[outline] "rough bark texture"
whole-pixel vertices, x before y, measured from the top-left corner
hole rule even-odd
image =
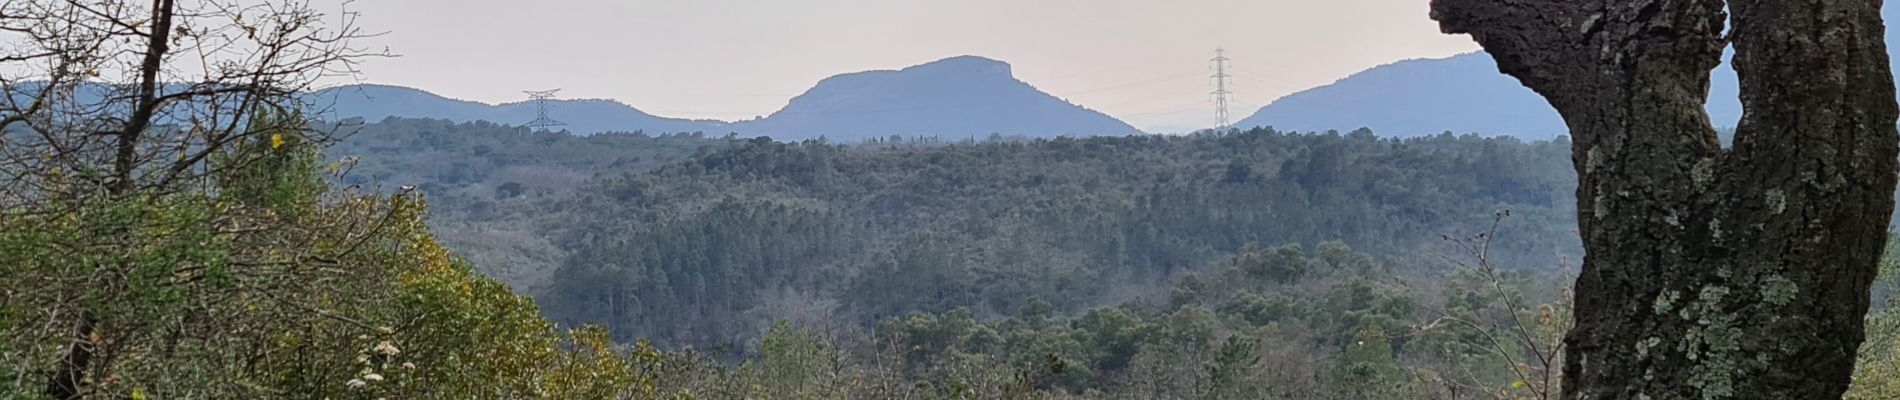
[[[1587,255],[1576,288],[1577,325],[1566,338],[1565,399],[1838,399],[1848,386],[1877,263],[1885,244],[1896,179],[1896,104],[1877,0],[1736,0],[1727,2],[1735,29],[1726,40],[1734,44],[1745,112],[1732,149],[1722,149],[1704,111],[1710,71],[1720,63],[1724,9],[1722,0],[1432,0],[1432,15],[1447,33],[1468,33],[1499,61],[1499,69],[1545,97],[1565,118],[1574,138],[1573,159],[1579,175],[1579,223]]]

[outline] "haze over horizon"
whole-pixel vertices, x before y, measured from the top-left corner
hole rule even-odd
[[[401,57],[369,60],[362,65],[362,82],[413,87],[456,98],[493,103],[524,101],[521,90],[562,88],[561,98],[612,98],[654,114],[679,118],[739,120],[770,114],[823,78],[849,72],[896,69],[960,55],[977,55],[1011,63],[1018,78],[1068,101],[1112,115],[1149,132],[1174,132],[1211,126],[1209,59],[1215,47],[1224,47],[1232,61],[1233,116],[1237,120],[1280,96],[1328,83],[1368,68],[1405,59],[1447,56],[1477,50],[1467,37],[1439,35],[1423,0],[1345,0],[1325,3],[1220,1],[1155,3],[1130,0],[1017,2],[1005,0],[886,2],[867,0],[828,0],[791,3],[760,0],[714,0],[690,2],[551,0],[524,9],[521,3],[497,0],[413,0],[400,2],[353,2],[349,9],[363,13],[358,23],[367,31],[387,33],[364,43],[365,48],[386,49]]]

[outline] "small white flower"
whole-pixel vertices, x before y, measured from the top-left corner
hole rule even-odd
[[[411,362],[405,362],[401,365],[403,369],[409,370],[413,370],[417,367]]]
[[[400,350],[389,341],[383,341],[373,348],[374,351],[383,355],[392,356],[400,353]]]
[[[369,381],[381,381],[385,379],[379,374],[372,373],[364,376],[362,379]]]
[[[353,389],[360,388],[368,384],[363,379],[352,379],[345,383],[347,387]]]

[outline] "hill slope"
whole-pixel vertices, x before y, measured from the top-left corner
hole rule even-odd
[[[1272,126],[1277,129],[1296,131],[1348,130],[1363,127],[1394,136],[1417,136],[1447,131],[1513,135],[1528,138],[1549,138],[1567,131],[1560,116],[1544,100],[1511,78],[1498,73],[1495,62],[1485,53],[1470,53],[1449,58],[1400,61],[1354,74],[1335,83],[1292,94],[1277,100],[1236,124],[1240,127]]]
[[[1284,96],[1237,123],[1237,127],[1271,126],[1283,130],[1304,131],[1347,130],[1366,127],[1383,134],[1403,137],[1434,134],[1449,131],[1460,133],[1507,134],[1529,139],[1549,138],[1568,131],[1559,115],[1542,98],[1509,77],[1498,73],[1494,60],[1487,53],[1477,52],[1440,59],[1405,60],[1369,69],[1327,85]],[[1737,76],[1727,64],[1713,70],[1708,111],[1712,122],[1719,128],[1733,127],[1742,117]],[[1885,7],[1883,14],[1890,21],[1900,20],[1900,7]],[[1900,41],[1894,30],[1888,30],[1889,53],[1894,53]]]
[[[492,104],[446,98],[423,90],[396,86],[363,84],[324,89],[313,93],[309,99],[325,118],[334,119],[357,117],[373,122],[389,117],[430,118],[461,122],[487,121],[498,124],[517,125],[536,119],[536,105],[531,102]],[[582,134],[642,131],[657,133],[703,132],[710,134],[724,134],[727,124],[717,121],[675,119],[655,116],[612,100],[587,99],[583,100],[550,100],[551,117],[568,125],[559,128]]]
[[[517,128],[485,122],[457,123],[444,120],[392,118],[344,129],[342,140],[324,151],[331,161],[355,160],[339,183],[374,190],[391,190],[409,184],[426,196],[431,208],[430,222],[437,238],[486,274],[509,284],[517,293],[539,292],[549,274],[566,256],[547,236],[537,235],[527,219],[509,217],[510,210],[549,203],[571,196],[600,177],[643,172],[687,159],[697,152],[726,146],[729,141],[692,135],[657,135],[610,133],[582,136],[551,132],[524,132]]]

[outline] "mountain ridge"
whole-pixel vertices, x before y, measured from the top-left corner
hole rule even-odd
[[[452,98],[417,88],[396,85],[374,84],[355,84],[317,90],[311,94],[309,100],[323,117],[337,119],[356,117],[371,120],[381,120],[388,117],[437,118],[460,122],[484,121],[514,125],[533,120],[538,113],[533,101],[490,103]],[[644,112],[633,106],[612,99],[559,99],[550,101],[556,110],[551,117],[569,124],[562,128],[585,134],[618,131],[644,131],[658,133],[697,132],[717,132],[729,125],[723,121],[682,119],[663,117]]]
[[[965,55],[942,59],[897,70],[873,70],[830,76],[763,119],[735,123],[735,131],[779,137],[827,137],[832,139],[857,140],[894,135],[933,135],[951,137],[974,137],[995,134],[1039,137],[1141,134],[1140,130],[1101,112],[1082,107],[1042,91],[1014,77],[1010,64],[986,57]]]
[[[911,136],[974,137],[995,134],[1032,137],[1115,135],[1138,134],[1142,131],[1107,114],[1068,102],[1015,78],[1009,63],[968,54],[892,70],[860,71],[829,76],[766,117],[729,122],[716,120],[671,118],[644,112],[633,106],[611,99],[550,99],[550,117],[568,123],[564,128],[578,134],[621,132],[739,134],[743,136],[767,136],[791,140],[820,138],[858,140],[895,135]],[[374,121],[389,117],[437,118],[460,122],[482,120],[503,124],[518,124],[534,119],[537,114],[532,101],[493,104],[445,97],[418,88],[378,84],[355,84],[314,91],[311,100],[326,118],[338,119],[356,117]]]
[[[1332,83],[1293,93],[1276,100],[1235,124],[1241,129],[1268,125],[1280,130],[1303,131],[1349,130],[1364,127],[1392,136],[1422,136],[1446,131],[1512,135],[1529,139],[1548,138],[1567,132],[1561,118],[1542,97],[1525,88],[1514,79],[1497,73],[1495,62],[1481,51],[1444,58],[1403,60],[1360,71]]]

